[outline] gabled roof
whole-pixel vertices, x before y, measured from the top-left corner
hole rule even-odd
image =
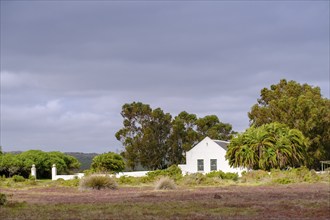
[[[227,151],[227,147],[230,142],[221,140],[211,140],[213,141],[221,147]]]
[[[210,139],[209,137],[205,137],[204,139],[195,145],[188,151],[187,152],[191,151],[192,150],[198,145],[202,142],[205,141],[211,141],[215,143],[226,151],[227,151],[227,147],[230,142],[229,141],[217,140]]]

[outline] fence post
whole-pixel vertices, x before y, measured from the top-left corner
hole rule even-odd
[[[35,177],[35,180],[37,178],[36,171],[35,163],[34,165],[33,163],[31,170],[31,176]]]
[[[56,166],[57,165],[53,164],[52,169],[52,180],[56,180],[57,171]]]

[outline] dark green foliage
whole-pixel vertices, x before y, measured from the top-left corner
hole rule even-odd
[[[260,169],[269,171],[271,169],[283,169],[289,167],[299,167],[308,164],[307,150],[309,145],[308,139],[305,138],[301,132],[295,129],[291,129],[286,125],[278,123],[272,123],[268,124],[265,124],[259,127],[252,127],[248,129],[243,133],[233,138],[228,146],[228,150],[225,157],[228,159],[230,165],[234,167],[244,167],[255,170]]]
[[[94,171],[99,172],[108,172],[117,173],[123,171],[125,168],[125,163],[122,157],[118,154],[111,152],[102,154],[99,155],[94,157],[92,162],[91,167]]]
[[[3,206],[7,204],[7,198],[6,194],[0,193],[0,206]]]
[[[28,178],[31,172],[31,168],[34,163],[37,169],[37,178],[51,178],[51,168],[53,164],[56,164],[58,174],[68,174],[79,167],[79,161],[73,157],[60,152],[44,152],[40,150],[30,150],[15,155],[13,154],[6,154],[0,155],[0,175],[5,175],[9,177],[16,174]]]
[[[124,156],[127,161],[127,165],[134,170],[134,169],[139,163],[146,168],[154,170],[157,169],[161,169],[165,167],[165,160],[168,149],[168,145],[167,141],[170,134],[171,115],[169,113],[165,113],[159,108],[152,110],[150,106],[139,102],[134,102],[130,104],[125,104],[122,108],[121,114],[124,119],[124,128],[120,129],[116,134],[116,138],[122,142],[125,147],[125,151]]]
[[[251,125],[258,126],[273,122],[278,122],[287,124],[290,128],[294,128],[299,130],[312,142],[308,149],[308,153],[311,160],[308,166],[316,169],[320,169],[319,160],[330,160],[330,100],[322,96],[319,87],[313,87],[307,84],[302,85],[294,81],[287,81],[283,79],[277,85],[271,85],[270,89],[266,88],[262,89],[258,103],[253,106],[248,114],[250,119]]]
[[[169,164],[178,164],[185,163],[185,159],[184,156],[185,152],[189,151],[199,140],[199,136],[196,130],[196,126],[197,116],[194,114],[190,114],[184,111],[177,116],[173,119],[171,123],[171,127],[172,127],[170,136],[168,142],[168,148],[167,161],[169,161]]]
[[[172,116],[168,113],[164,113],[160,108],[152,109],[149,105],[138,102],[123,105],[121,113],[123,119],[123,128],[116,133],[116,138],[124,144],[126,150],[122,153],[127,162],[127,166],[134,170],[138,164],[140,164],[150,170],[163,169],[171,165],[185,162],[184,154],[189,150],[200,140],[208,136],[214,139],[221,139],[226,140],[230,139],[233,133],[231,125],[220,122],[217,116],[213,115],[207,116],[198,119],[196,115],[188,113],[184,111],[182,112],[172,120]]]
[[[242,172],[241,182],[255,183],[278,184],[303,183],[303,182],[312,183],[317,182],[321,180],[322,175],[318,175],[314,170],[309,170],[308,168],[304,167],[300,167],[298,168],[294,168],[287,170],[272,169],[270,172],[268,172],[261,170],[256,170],[247,172],[243,174]]]
[[[21,172],[23,165],[22,161],[19,160],[16,155],[8,153],[0,155],[0,175],[5,175],[6,177],[10,177],[13,175]]]
[[[80,184],[80,188],[83,189],[94,189],[98,190],[105,189],[113,189],[113,190],[118,188],[118,186],[114,178],[112,178],[107,175],[108,176],[96,175],[90,175],[92,176],[87,176],[81,179]]]
[[[207,136],[212,139],[221,140],[230,140],[234,132],[232,130],[232,126],[229,124],[220,122],[219,118],[215,115],[209,115],[202,118],[200,118],[196,121],[198,136],[199,134],[199,139],[200,141],[206,137]]]
[[[130,185],[136,185],[140,183],[139,180],[139,178],[126,176],[121,176],[121,177],[117,179],[117,181],[119,184]]]
[[[206,177],[211,178],[215,177],[223,179],[227,179],[237,181],[238,179],[238,175],[237,173],[233,173],[229,172],[226,173],[220,170],[221,171],[213,171],[209,173],[206,174]]]
[[[13,181],[16,182],[25,182],[26,179],[23,177],[18,175],[14,175],[12,178]]]
[[[158,178],[158,177],[165,176],[169,177],[175,180],[178,180],[182,178],[182,173],[181,169],[177,166],[175,165],[173,165],[168,168],[164,170],[161,170],[151,171],[147,173],[147,177],[152,181]]]

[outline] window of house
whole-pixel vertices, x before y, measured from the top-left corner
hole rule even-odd
[[[198,159],[197,162],[197,170],[200,171],[204,171],[204,160],[202,159]]]
[[[210,162],[210,170],[212,171],[216,171],[217,169],[217,159],[211,159]]]

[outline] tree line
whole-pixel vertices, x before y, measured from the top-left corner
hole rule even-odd
[[[56,164],[57,169],[58,173],[65,174],[70,174],[75,170],[79,168],[80,164],[76,158],[61,152],[44,152],[40,150],[29,150],[18,154],[2,153],[0,148],[0,176],[10,177],[14,175],[18,175],[22,176],[26,178],[30,176],[32,164],[35,164],[37,171],[37,178],[51,178],[51,168],[53,164]]]
[[[149,169],[161,169],[173,164],[185,163],[185,153],[204,137],[208,136],[213,139],[231,140],[227,153],[227,157],[231,165],[237,167],[247,167],[253,169],[260,169],[269,170],[273,168],[278,168],[306,166],[310,168],[319,169],[321,160],[330,160],[330,100],[322,96],[319,87],[314,87],[307,84],[300,84],[294,81],[288,81],[283,79],[277,84],[271,85],[270,88],[263,88],[256,104],[252,106],[248,116],[250,120],[250,128],[241,134],[235,135],[230,124],[221,122],[216,115],[210,115],[199,119],[195,114],[191,114],[184,111],[173,118],[169,113],[164,113],[161,108],[152,109],[149,105],[138,102],[123,105],[121,113],[123,120],[123,128],[116,133],[116,138],[121,141],[125,149],[122,155],[126,160],[127,166],[133,170],[139,164]]]
[[[139,102],[133,102],[122,106],[121,114],[123,118],[123,128],[116,133],[116,138],[125,146],[125,150],[122,154],[126,161],[126,165],[133,170],[139,165],[151,170],[162,169],[174,164],[185,163],[185,153],[191,149],[194,145],[207,136],[213,139],[230,140],[234,133],[230,124],[221,122],[216,115],[208,115],[199,119],[195,114],[191,114],[184,111],[173,117],[169,113],[165,113],[161,108],[152,109],[150,105]]]
[[[174,117],[159,108],[153,109],[147,104],[136,102],[122,105],[123,126],[116,134],[116,138],[121,141],[125,149],[121,154],[125,159],[126,166],[134,170],[139,164],[150,170],[162,169],[174,164],[185,163],[185,153],[205,137],[208,136],[212,139],[230,140],[226,157],[231,165],[235,167],[246,167],[252,169],[258,169],[269,170],[273,168],[280,168],[306,166],[310,168],[319,169],[321,160],[330,160],[330,100],[322,96],[320,88],[283,79],[277,84],[261,90],[260,97],[248,113],[251,127],[241,134],[236,134],[229,123],[222,123],[216,115],[210,115],[200,118],[195,115],[184,111]],[[3,153],[0,146],[0,175],[11,176],[15,174],[25,176],[29,175],[32,164],[36,164],[38,178],[50,178],[51,165],[55,163],[59,173],[67,174],[80,167],[79,161],[74,157],[58,152],[44,152],[37,150],[30,150],[17,155]],[[118,172],[124,169],[124,163],[118,155],[112,153],[104,154],[94,158],[91,169],[98,171],[106,170]]]
[[[294,81],[288,81],[283,79],[277,84],[271,85],[270,88],[263,88],[261,91],[260,97],[255,105],[252,106],[251,110],[248,114],[251,126],[260,127],[266,124],[277,122],[287,125],[291,129],[295,129],[301,131],[303,136],[307,138],[307,145],[305,146],[307,153],[306,164],[309,168],[318,169],[320,168],[320,161],[325,160],[330,160],[330,100],[322,96],[320,88],[311,86],[307,84],[300,84]]]

